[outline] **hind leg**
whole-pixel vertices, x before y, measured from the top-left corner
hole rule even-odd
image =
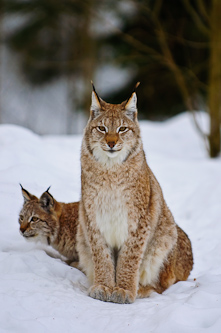
[[[175,258],[174,252],[172,253],[171,253],[161,269],[159,273],[159,275],[158,279],[155,283],[146,285],[146,286],[139,284],[137,295],[138,298],[142,298],[149,297],[152,292],[156,292],[160,294],[163,292],[173,284],[178,281],[176,277],[174,268],[175,266]]]
[[[176,271],[175,269],[177,280],[182,281],[186,281],[193,267],[193,255],[192,250],[191,243],[188,237],[182,229],[177,226],[178,233],[177,250],[177,254]]]
[[[185,281],[188,277],[193,266],[193,257],[191,243],[188,237],[181,228],[177,227],[178,235],[177,244],[170,253],[160,270],[158,278],[156,283],[151,283],[144,286],[140,282],[137,294],[139,298],[149,297],[152,292],[161,293],[170,287],[170,286],[179,281]]]
[[[137,298],[145,298],[150,296],[152,292],[156,292],[160,294],[163,292],[162,288],[159,286],[155,287],[150,285],[142,286],[144,285],[139,284],[139,286],[137,294]]]
[[[165,264],[161,272],[160,271],[159,283],[163,291],[167,289],[172,285],[178,281],[175,274],[174,266],[174,262],[173,261]]]

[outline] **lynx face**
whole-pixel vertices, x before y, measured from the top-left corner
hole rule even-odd
[[[47,240],[47,238],[53,236],[55,227],[57,224],[57,220],[55,215],[49,208],[49,202],[50,198],[45,197],[51,195],[47,192],[43,193],[40,199],[30,194],[26,190],[22,189],[24,199],[24,203],[19,215],[20,232],[24,238],[31,240],[38,240],[38,238]]]
[[[88,141],[88,147],[91,153],[98,161],[107,166],[111,166],[114,164],[119,164],[125,161],[136,148],[140,141],[138,139],[140,135],[139,126],[137,120],[136,97],[135,92],[128,101],[117,105],[110,104],[105,102],[96,95],[96,92],[92,92],[91,116],[86,129],[86,137]]]

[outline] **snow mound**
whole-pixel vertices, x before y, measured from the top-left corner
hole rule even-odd
[[[177,222],[189,236],[192,242],[194,257],[194,268],[187,282],[180,282],[172,286],[161,295],[153,293],[150,298],[135,301],[132,305],[121,305],[97,301],[87,296],[87,280],[83,273],[66,265],[60,260],[49,257],[45,252],[43,246],[27,242],[19,235],[18,214],[23,202],[19,183],[38,196],[51,185],[51,192],[57,200],[67,202],[80,200],[80,156],[81,136],[39,136],[26,129],[11,125],[0,125],[0,257],[0,332],[30,332],[34,333],[45,332],[129,332],[182,333],[221,332],[221,174],[221,159],[211,160],[207,158],[204,146],[195,129],[190,115],[185,113],[164,123],[141,122],[142,137],[148,162],[161,185],[167,202],[172,211]],[[204,124],[209,120],[201,114]]]

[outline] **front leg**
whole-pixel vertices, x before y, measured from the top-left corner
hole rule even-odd
[[[113,260],[111,254],[111,252],[99,230],[96,226],[91,220],[91,222],[87,221],[87,237],[90,249],[91,257],[93,264],[93,281],[92,285],[89,289],[89,296],[96,299],[104,301],[110,301],[111,294],[115,285],[115,269]]]
[[[106,245],[101,235],[93,233],[93,239],[91,242],[91,246],[92,258],[94,266],[94,281],[93,285],[89,289],[89,296],[96,299],[104,301],[110,301],[111,294],[115,285],[115,277],[114,264],[111,256],[110,249]]]
[[[116,270],[116,286],[113,291],[111,298],[111,301],[117,303],[132,303],[136,300],[138,286],[139,282],[139,270],[143,254],[146,244],[145,238],[145,234],[139,235],[138,230],[134,234],[133,232],[129,235],[128,239],[125,243],[120,252],[118,258]]]

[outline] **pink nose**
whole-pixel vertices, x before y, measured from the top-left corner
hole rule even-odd
[[[115,142],[112,141],[107,143],[110,148],[113,148],[115,146]]]

